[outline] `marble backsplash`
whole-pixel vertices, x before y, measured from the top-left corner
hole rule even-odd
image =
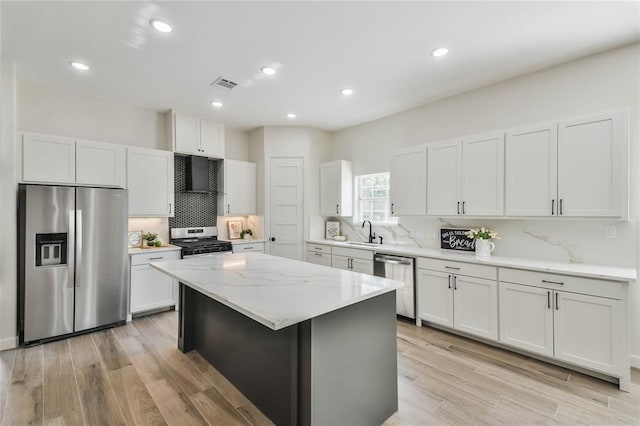
[[[574,219],[554,218],[533,220],[529,219],[475,219],[408,217],[400,217],[397,225],[373,226],[373,232],[383,237],[385,244],[402,245],[436,249],[440,247],[439,233],[441,227],[476,228],[484,226],[497,231],[501,239],[494,242],[497,244],[493,255],[551,260],[561,262],[598,264],[631,267],[636,267],[636,250],[637,232],[635,221],[628,222],[596,219]],[[341,224],[341,234],[346,235],[349,240],[366,241],[368,236],[368,225],[363,229],[361,223],[355,223],[349,218],[338,218],[314,216],[311,221],[310,239],[324,239],[324,224],[326,220],[339,220]],[[615,227],[616,238],[612,239],[605,236],[605,227]]]

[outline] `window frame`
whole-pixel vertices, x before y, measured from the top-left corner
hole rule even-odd
[[[372,224],[375,225],[398,225],[398,218],[391,215],[390,204],[391,201],[390,196],[390,183],[391,179],[390,172],[379,172],[377,173],[372,173],[354,176],[354,208],[353,223],[361,223],[365,220],[369,220],[370,219],[363,219],[362,214],[364,210],[361,207],[361,201],[366,200],[386,200],[385,220],[380,221],[370,220]],[[364,198],[362,196],[362,179],[369,177],[373,177],[385,174],[388,178],[387,191],[387,197],[381,198],[368,197]],[[371,187],[372,191],[377,187],[373,184]]]

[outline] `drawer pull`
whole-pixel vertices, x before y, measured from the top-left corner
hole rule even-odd
[[[460,267],[457,267],[445,266],[445,269],[460,270]]]
[[[324,254],[320,253],[314,253],[315,256],[321,256]]]
[[[252,246],[248,247],[245,247],[244,250],[248,250],[253,249],[255,248]]]
[[[148,259],[149,261],[154,260],[159,260],[165,258],[162,256],[158,256],[160,257],[152,257]]]
[[[319,250],[324,250],[320,247],[314,247],[314,249]]]
[[[564,285],[564,283],[562,282],[558,282],[556,281],[544,280],[545,279],[541,280],[543,284],[544,283],[551,284]]]

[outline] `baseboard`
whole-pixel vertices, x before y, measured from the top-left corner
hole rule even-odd
[[[1,339],[0,340],[0,351],[8,349],[16,348],[18,340],[17,336],[13,337],[12,337]]]
[[[637,368],[640,369],[640,355],[632,355],[634,354],[630,355],[630,363],[631,367]]]

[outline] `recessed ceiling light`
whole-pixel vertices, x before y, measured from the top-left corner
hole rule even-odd
[[[267,66],[265,66],[261,68],[261,72],[262,72],[267,75],[273,75],[277,72],[276,71],[274,68]]]
[[[158,31],[166,33],[168,33],[172,31],[172,27],[167,23],[156,19],[152,19],[151,21],[150,19],[150,24]]]
[[[449,52],[448,48],[442,47],[434,49],[431,53],[433,57],[440,57],[445,55]]]
[[[221,108],[223,105],[223,103],[218,101],[213,101],[212,100],[211,105],[217,108]]]
[[[344,89],[342,89],[341,93],[346,96],[352,95],[354,91],[352,90],[354,89],[346,88]]]
[[[71,60],[70,65],[79,70],[83,71],[87,71],[91,68],[87,65],[79,62],[73,61],[72,62]]]
[[[292,119],[296,118],[296,114],[292,113],[287,113],[287,118]]]

